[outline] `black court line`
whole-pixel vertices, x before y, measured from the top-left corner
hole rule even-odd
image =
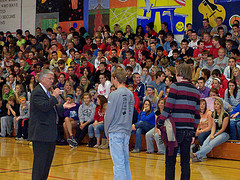
[[[240,170],[240,168],[232,167],[220,166],[216,165],[202,164],[201,162],[197,163],[194,163],[190,162],[190,164],[195,165],[193,164],[198,165],[204,166],[215,167],[229,169],[233,169]],[[130,152],[129,154],[129,158],[135,158],[144,159],[155,160],[155,161],[157,160],[165,162],[165,160],[158,159],[146,157],[141,157],[130,155]],[[96,151],[84,150],[80,150],[76,148],[75,150],[82,152],[96,153]],[[64,148],[58,145],[56,146],[58,149],[65,150],[69,151],[69,149]],[[85,163],[95,161],[101,161],[101,158],[100,160],[84,161],[82,161],[82,163]],[[97,153],[104,154],[108,154],[110,153],[106,153],[104,152],[98,151]],[[68,163],[71,164],[78,164],[78,163],[80,164],[81,162],[76,162],[74,163]],[[106,158],[102,160],[108,160],[112,158]],[[8,143],[15,144],[14,142],[6,142]],[[67,165],[69,164],[61,164],[63,165],[58,165],[60,166]],[[21,144],[21,145],[25,145],[30,146],[27,144],[23,144],[25,143]],[[57,165],[53,165],[50,167],[59,166]],[[23,171],[21,170],[13,170],[16,171]],[[233,161],[239,161],[237,160],[230,160]],[[218,159],[221,160],[226,160],[224,159]],[[28,170],[32,169],[31,167],[30,169],[26,169]],[[5,172],[0,172],[0,173],[4,173]],[[213,159],[215,158],[210,158]],[[179,161],[178,163],[180,163]]]
[[[75,162],[71,163],[63,164],[52,165],[51,168],[62,166],[76,164],[88,163],[100,161],[109,160],[112,158],[105,158],[103,159],[94,160],[86,161]],[[29,170],[32,170],[32,168],[28,168],[26,169],[12,170],[0,172],[2,174],[6,173],[17,172]]]

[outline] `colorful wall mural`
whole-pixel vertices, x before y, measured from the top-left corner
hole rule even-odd
[[[216,26],[215,18],[219,16],[221,16],[224,20],[223,24],[227,25],[229,30],[230,29],[232,24],[235,19],[240,19],[239,6],[240,8],[240,0],[230,0],[232,1],[226,0],[197,0],[193,1],[193,24],[195,29],[199,29],[202,25],[202,21],[199,21],[204,18],[208,18],[211,26],[213,27]]]
[[[135,32],[135,30],[137,25],[141,25],[145,28],[146,24],[150,22],[154,22],[154,29],[157,33],[161,28],[161,22],[168,22],[170,31],[171,29],[176,34],[183,34],[187,23],[192,23],[194,26],[194,30],[199,28],[203,25],[201,19],[208,18],[210,22],[211,26],[216,26],[215,18],[219,16],[223,17],[225,23],[228,27],[230,29],[232,22],[236,19],[240,19],[239,6],[240,8],[240,0],[193,0],[195,1],[189,0],[57,0],[37,0],[36,11],[39,14],[58,12],[60,16],[52,18],[46,17],[46,20],[36,20],[42,23],[44,27],[48,24],[54,28],[58,25],[63,27],[64,31],[68,32],[69,28],[72,27],[79,29],[83,25],[92,36],[99,26],[109,25],[112,30],[115,23],[119,24],[124,32],[125,30],[125,26],[129,24]],[[52,22],[57,22],[57,25]],[[38,17],[44,17],[43,15]]]
[[[119,0],[111,0],[110,3],[110,28],[113,29],[114,24],[119,24],[122,29],[123,32],[125,32],[125,29],[126,25],[130,25],[134,31],[136,30],[137,22],[137,0],[123,0],[125,1]]]
[[[167,22],[169,26],[169,29],[173,31],[176,34],[183,34],[185,25],[192,22],[192,1],[190,0],[167,0],[163,1],[159,0],[138,0],[137,7],[138,7],[137,18],[137,25],[141,25],[144,27],[150,22],[154,22],[154,28],[157,33],[160,29],[161,31],[161,22]]]

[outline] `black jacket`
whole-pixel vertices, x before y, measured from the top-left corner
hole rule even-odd
[[[51,142],[55,142],[56,140],[57,129],[56,120],[56,113],[54,109],[55,105],[59,115],[63,115],[63,106],[61,105],[57,105],[58,101],[57,100],[54,96],[48,97],[48,96],[43,89],[40,84],[35,87],[31,94],[30,106],[30,110],[29,131],[29,139],[32,141]]]

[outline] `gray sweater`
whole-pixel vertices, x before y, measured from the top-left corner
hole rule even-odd
[[[134,97],[132,92],[125,87],[121,87],[111,93],[110,94],[108,100],[108,104],[105,116],[104,127],[105,133],[107,137],[109,137],[109,133],[122,132],[128,135],[131,135],[132,126],[132,122],[134,106]]]
[[[89,103],[91,104],[87,106],[83,101],[83,104],[79,107],[78,114],[78,115],[80,122],[84,123],[84,122],[88,121],[90,123],[94,121],[94,117],[96,106],[93,102]]]
[[[237,106],[240,102],[240,90],[237,91],[237,93],[236,98],[232,96],[228,97],[228,89],[225,90],[224,100],[232,106],[232,109],[236,108]]]
[[[19,110],[20,114],[19,118],[21,119],[25,119],[30,117],[30,102],[29,101],[25,102],[27,103],[26,108],[22,109],[22,105],[20,105],[20,112]]]

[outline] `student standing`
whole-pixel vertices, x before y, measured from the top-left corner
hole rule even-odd
[[[181,180],[190,180],[190,147],[192,139],[194,135],[200,119],[200,113],[199,109],[200,103],[200,95],[198,90],[191,84],[192,72],[190,66],[187,64],[180,64],[177,68],[177,82],[171,85],[167,100],[163,111],[158,118],[158,129],[164,124],[164,122],[168,117],[170,112],[176,127],[176,138],[178,145],[174,150],[173,155],[170,157],[168,147],[166,148],[165,175],[166,180],[175,180],[175,168],[177,152],[180,147],[181,163]]]
[[[110,151],[111,155],[114,165],[113,169],[114,171],[114,179],[117,180],[126,180],[124,179],[131,180],[131,174],[129,162],[129,141],[131,133],[132,121],[134,106],[134,97],[131,91],[127,89],[125,85],[126,79],[126,74],[123,69],[117,68],[112,74],[112,82],[114,86],[118,89],[109,95],[107,108],[105,117],[104,128],[106,136],[109,138]]]

